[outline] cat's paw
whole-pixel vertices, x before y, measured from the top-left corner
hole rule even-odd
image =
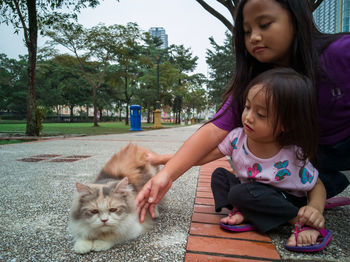
[[[75,244],[74,245],[74,249],[73,247],[74,252],[81,254],[87,253],[91,251],[93,246],[93,242],[89,240],[77,240]]]
[[[91,248],[95,251],[104,251],[110,249],[112,246],[113,248],[114,243],[101,240],[95,240],[93,243],[93,247]]]

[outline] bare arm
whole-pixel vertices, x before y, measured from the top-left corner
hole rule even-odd
[[[170,188],[173,182],[190,168],[201,161],[208,153],[212,152],[228,133],[228,131],[220,129],[210,122],[198,130],[188,139],[185,142],[177,152],[155,176],[149,181],[145,185],[136,197],[136,203],[139,209],[140,215],[140,219],[141,223],[148,207],[152,216],[154,217],[154,207],[163,197]]]
[[[153,152],[149,152],[151,153],[148,153],[147,158],[150,163],[154,165],[165,165],[170,159],[174,157],[175,154],[172,154],[160,155]],[[197,162],[193,165],[202,165],[215,160],[223,157],[224,156],[218,148],[216,147],[210,152]]]
[[[316,183],[312,190],[311,189],[308,193],[308,197],[309,201],[307,205],[299,209],[298,216],[300,223],[308,225],[317,228],[323,228],[325,220],[324,221],[323,213],[326,201],[326,191],[324,186],[321,180],[318,178]]]
[[[316,183],[313,189],[308,192],[308,197],[309,201],[308,205],[312,206],[317,209],[320,213],[323,213],[326,201],[326,191],[324,186],[321,180],[318,178]]]
[[[228,133],[228,131],[220,129],[210,122],[209,124],[205,125],[196,132],[188,139],[186,141],[172,158],[168,162],[164,167],[161,172],[165,173],[174,181],[180,176],[193,166],[199,163],[209,152],[213,151],[221,141],[225,138]]]
[[[212,161],[216,160],[225,156],[226,155],[222,154],[220,150],[216,147],[210,152],[197,162],[195,165],[203,165]]]

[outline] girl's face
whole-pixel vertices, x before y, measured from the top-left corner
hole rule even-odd
[[[246,134],[248,138],[256,142],[263,143],[275,143],[274,126],[274,122],[271,116],[274,115],[271,108],[267,108],[265,95],[266,93],[265,88],[260,84],[250,87],[246,100],[244,109],[242,115],[242,123]],[[277,131],[276,134],[280,134]]]
[[[257,59],[260,63],[272,63],[279,66],[289,66],[290,63],[291,49],[295,30],[293,21],[290,12],[283,8],[279,3],[274,0],[248,0],[243,9],[243,28],[245,35],[245,46],[250,55]]]

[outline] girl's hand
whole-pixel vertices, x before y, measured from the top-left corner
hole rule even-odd
[[[298,221],[303,225],[307,225],[309,226],[317,229],[325,227],[324,226],[325,220],[321,212],[317,209],[309,205],[308,205],[299,209],[298,216]]]
[[[152,218],[156,217],[155,211],[155,207],[158,203],[164,196],[170,188],[172,184],[173,180],[164,173],[160,172],[146,183],[138,194],[135,200],[137,207],[139,215],[140,223],[144,222],[145,215],[148,208]]]

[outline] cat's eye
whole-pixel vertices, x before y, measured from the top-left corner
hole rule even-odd
[[[117,211],[119,209],[115,208],[110,208],[109,211],[112,212],[112,213]]]
[[[100,212],[99,211],[95,209],[90,211],[92,214],[96,214]]]

